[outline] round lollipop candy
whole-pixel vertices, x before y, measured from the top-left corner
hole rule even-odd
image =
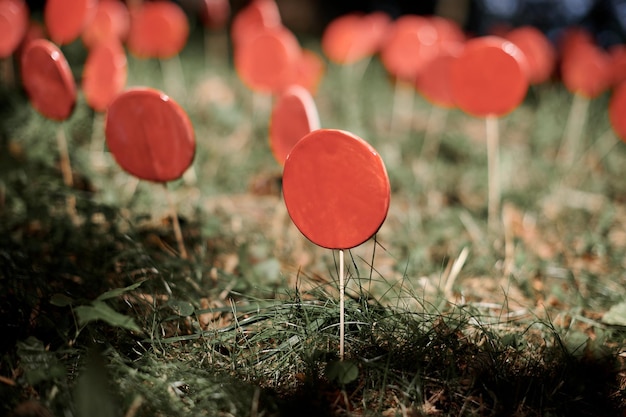
[[[289,84],[293,76],[293,72],[301,54],[300,46],[295,36],[285,27],[266,30],[235,48],[235,68],[242,81],[252,90],[257,92],[277,94]]]
[[[90,22],[94,15],[96,10],[97,0],[47,0],[44,9],[44,20],[50,37],[52,41],[60,45],[69,44],[79,37]]]
[[[117,163],[126,171],[140,179],[161,183],[165,186],[167,182],[180,178],[192,163],[195,153],[195,138],[192,125],[185,111],[172,99],[160,91],[148,88],[132,88],[118,95],[108,107],[105,124],[106,142]],[[187,256],[177,215],[171,198],[172,221],[181,256],[185,259]]]
[[[29,13],[28,8],[23,0],[5,0],[0,2],[0,82],[9,85],[13,85],[14,81],[14,75],[12,55],[17,49],[25,35],[28,27],[28,19]]]
[[[185,45],[189,35],[189,23],[183,10],[175,3],[168,1],[156,1],[143,3],[132,10],[130,31],[128,35],[127,44],[129,51],[134,55],[140,58],[158,58],[161,66],[166,87],[171,94],[176,95],[180,94],[186,95],[182,67],[178,55]]]
[[[97,3],[96,11],[90,24],[86,27],[81,36],[84,44],[87,48],[91,48],[99,43],[108,41],[114,39],[124,43],[130,29],[130,15],[128,9],[124,3],[118,0],[102,0]]]
[[[75,107],[76,99],[76,85],[66,58],[56,45],[45,39],[37,39],[28,43],[21,56],[21,74],[23,85],[33,107],[44,116],[54,121],[64,121],[71,115]],[[73,186],[73,179],[67,143],[63,126],[61,124],[57,131],[57,145],[59,150],[61,170],[64,182],[69,187]],[[68,197],[68,210],[71,215],[75,215],[75,201],[72,197]]]
[[[117,39],[113,38],[106,42],[100,43],[91,49],[86,59],[83,71],[82,84],[82,88],[88,105],[98,112],[103,112],[117,95],[123,90],[127,77],[127,64],[126,55],[122,46]]]
[[[505,38],[519,47],[526,57],[528,65],[527,64],[529,84],[533,85],[543,83],[549,80],[552,75],[553,75],[556,63],[556,51],[554,47],[548,39],[541,31],[534,27],[530,26],[521,26],[505,34]]]
[[[488,217],[490,228],[494,228],[499,217],[500,206],[499,135],[497,117],[505,115],[515,109],[523,100],[528,89],[527,64],[525,56],[519,48],[510,42],[496,36],[488,36],[468,41],[462,53],[453,63],[451,70],[451,85],[456,104],[463,110],[472,115],[485,118],[488,160],[488,187],[489,191],[488,204]]]
[[[562,58],[560,67],[563,84],[573,95],[572,103],[557,158],[567,165],[571,165],[578,155],[580,148],[590,100],[597,97],[609,88],[612,79],[611,64],[610,56],[592,41],[584,37],[584,32],[575,36],[571,34],[562,53]]]
[[[279,10],[274,0],[253,0],[244,8],[237,13],[233,19],[231,30],[231,37],[234,45],[237,47],[253,38],[260,33],[268,29],[274,29],[278,28],[282,25]]]
[[[612,93],[609,105],[609,119],[612,127],[616,134],[622,141],[626,142],[626,82],[623,82],[616,87]]]
[[[283,165],[287,156],[295,144],[302,138],[309,133],[320,128],[320,121],[316,106],[310,93],[303,87],[297,85],[293,85],[284,91],[278,98],[273,108],[270,118],[269,129],[270,147],[275,158],[279,164]]]
[[[340,292],[340,341],[339,354],[341,360],[344,356],[344,262],[344,251],[365,242],[377,232],[385,220],[390,202],[390,184],[382,158],[372,146],[357,136],[345,131],[329,129],[319,129],[308,134],[293,147],[285,162],[283,174],[283,195],[288,212],[296,227],[310,240],[321,247],[340,250],[339,288]]]

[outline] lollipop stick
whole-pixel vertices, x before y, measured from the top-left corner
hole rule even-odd
[[[183,259],[188,259],[188,255],[184,243],[181,229],[176,208],[172,197],[167,187],[166,183],[163,184],[167,200],[170,207],[170,214],[172,222],[173,229],[177,242],[180,255]]]
[[[345,289],[344,266],[344,250],[340,250],[339,253],[339,279],[340,301],[340,332],[339,339],[340,337],[339,356],[341,361],[345,360],[344,359],[345,327]]]
[[[56,137],[60,158],[60,167],[64,183],[69,188],[73,188],[73,177],[65,131],[65,125],[61,124],[58,128]],[[68,213],[73,220],[77,221],[76,206],[76,200],[75,195],[71,194],[67,196],[66,202]]]
[[[488,224],[490,231],[496,228],[496,222],[499,217],[501,195],[500,184],[499,149],[499,137],[498,120],[496,116],[490,115],[486,117],[487,156],[488,160]]]
[[[409,116],[407,124],[410,129],[412,122],[412,117],[415,95],[413,89],[407,86],[404,81],[398,80],[395,81],[390,128],[390,134],[398,133],[401,118],[402,118],[403,109],[408,109],[408,114]]]
[[[0,59],[0,84],[10,88],[14,87],[15,83],[15,78],[13,64],[13,60],[12,55],[10,55],[4,59]]]
[[[429,160],[436,158],[440,145],[440,138],[448,113],[448,109],[437,106],[431,106],[428,119],[421,152],[421,158]]]
[[[169,94],[179,99],[186,98],[187,94],[184,77],[183,68],[178,54],[168,59],[159,59],[159,61],[163,77],[165,87]]]
[[[60,167],[63,179],[65,185],[69,187],[73,187],[73,180],[72,171],[68,149],[68,146],[65,131],[64,125],[62,123],[57,130],[57,136],[56,134],[57,143],[60,159]]]
[[[556,157],[563,162],[565,166],[570,166],[576,158],[587,116],[587,113],[590,100],[579,94],[574,94],[571,108],[569,113],[560,148]]]

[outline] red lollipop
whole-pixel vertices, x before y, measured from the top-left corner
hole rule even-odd
[[[96,8],[97,0],[47,0],[44,11],[44,20],[49,34],[52,41],[60,45],[71,43],[80,36],[82,32],[90,22],[94,15]]]
[[[285,160],[283,175],[283,190],[286,207],[295,225],[307,238],[317,245],[331,249],[347,249],[360,245],[376,233],[386,218],[390,200],[390,188],[389,181],[383,161],[375,149],[362,139],[348,132],[330,129],[319,129],[310,133],[298,141]]]
[[[321,42],[321,46],[324,53],[330,60],[338,64],[345,65],[352,64],[362,59],[370,57],[377,52],[389,22],[389,18],[386,14],[378,13],[368,15],[364,15],[356,13],[351,13],[339,17],[330,22],[324,31]]]
[[[56,45],[44,39],[37,39],[28,44],[21,57],[21,73],[24,87],[34,108],[46,117],[54,120],[61,121],[67,119],[73,111],[76,101],[76,86],[69,66],[63,54]]]
[[[253,38],[260,33],[268,29],[275,29],[281,27],[281,19],[279,10],[274,0],[253,0],[250,4],[236,14],[232,22],[231,33],[233,44],[237,47],[243,43]]]
[[[512,111],[524,100],[528,87],[528,80],[526,74],[526,60],[521,50],[512,43],[500,38],[492,36],[487,36],[468,41],[461,56],[455,61],[451,69],[451,86],[457,105],[466,112],[479,117],[492,116],[502,116]]]
[[[282,166],[287,156],[293,147],[299,140],[312,131],[320,128],[320,124],[319,117],[315,103],[310,93],[304,88],[298,85],[294,85],[285,90],[278,98],[273,108],[270,118],[269,131],[270,145],[273,155]]]
[[[463,49],[463,44],[457,44],[449,43],[437,56],[425,64],[420,74],[416,79],[415,85],[419,92],[427,99],[435,105],[446,108],[451,108],[455,106],[455,101],[451,86],[451,68],[454,62],[460,55]]]
[[[392,30],[381,49],[381,59],[388,72],[399,79],[413,82],[425,64],[437,55],[439,49],[437,29],[426,18],[413,15],[407,15],[398,19],[393,25]]]
[[[104,111],[115,97],[123,90],[127,77],[127,62],[125,53],[123,48],[117,39],[111,39],[107,42],[101,43],[92,48],[87,57],[83,71],[82,87],[87,103],[96,111],[100,112]]]
[[[556,52],[554,47],[543,33],[537,29],[531,26],[524,26],[513,30],[506,34],[505,38],[519,47],[526,57],[528,65],[527,67],[529,83],[534,85],[548,81],[553,74],[556,62]]]
[[[117,96],[108,108],[105,125],[106,142],[117,163],[126,171],[140,179],[163,183],[180,178],[192,163],[195,152],[195,140],[193,128],[185,111],[172,99],[160,91],[148,88],[136,88],[128,90]],[[181,256],[187,258],[181,231],[173,201],[168,194],[171,210],[172,221]]]
[[[626,45],[622,44],[612,46],[609,51],[611,62],[610,68],[612,73],[611,80],[611,85],[616,86],[620,84],[624,81],[626,81]]]
[[[500,189],[499,160],[499,134],[497,118],[510,112],[522,102],[528,89],[528,82],[525,57],[519,48],[510,42],[496,36],[488,36],[468,41],[462,53],[453,63],[451,69],[451,85],[456,104],[467,113],[480,117],[485,117],[488,166],[489,195],[488,200],[488,221],[491,228],[495,228],[495,223],[499,216],[501,194]]]
[[[186,44],[189,33],[189,26],[186,15],[180,7],[175,3],[167,1],[157,1],[153,2],[143,3],[131,12],[131,26],[127,43],[129,50],[135,55],[142,58],[156,58],[165,59],[170,58],[178,54]]]
[[[202,22],[205,27],[211,30],[221,30],[226,26],[230,15],[230,5],[228,0],[202,0],[200,7],[200,17]]]
[[[376,233],[386,218],[390,201],[390,184],[383,161],[375,149],[362,139],[348,132],[328,129],[319,129],[308,134],[293,147],[285,162],[283,174],[283,195],[288,212],[296,227],[313,243],[326,248],[339,249],[340,335],[339,357],[343,361],[344,353],[344,290],[344,250],[360,245]]]
[[[130,29],[130,15],[126,6],[123,2],[116,0],[100,0],[97,5],[93,20],[85,29],[82,34],[83,43],[90,48],[101,42],[105,42],[114,39],[124,43]]]
[[[105,126],[106,142],[117,163],[125,170],[140,179],[162,183],[178,179],[192,163],[195,152],[195,139],[192,125],[184,110],[173,100],[162,92],[148,88],[134,88],[126,91],[117,96],[109,106],[107,112]]]
[[[324,73],[325,67],[324,62],[320,56],[316,52],[306,49],[302,49],[299,60],[295,64],[295,66],[292,83],[303,86],[305,88],[312,94],[316,93]]]
[[[244,83],[251,89],[255,91],[270,93],[278,93],[290,83],[293,78],[293,72],[301,54],[300,46],[295,36],[287,28],[280,27],[266,30],[249,40],[237,46],[235,50],[235,66],[238,74]]]
[[[0,59],[9,57],[13,54],[26,34],[28,26],[28,19],[29,13],[28,8],[23,0],[2,0],[0,3]]]
[[[609,55],[603,50],[592,42],[571,40],[568,46],[563,52],[561,67],[561,73],[564,84],[569,91],[575,94],[579,94],[589,99],[595,98],[607,90],[611,82],[611,61]]]
[[[609,104],[609,119],[613,129],[617,135],[622,141],[626,142],[626,83],[622,82],[613,91]]]

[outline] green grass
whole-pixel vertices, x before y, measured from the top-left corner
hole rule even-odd
[[[394,91],[378,61],[371,61],[361,80],[348,77],[331,64],[316,99],[323,127],[349,129],[375,145],[386,162],[393,190],[390,214],[375,239],[348,252],[346,363],[338,362],[337,254],[317,248],[299,234],[282,209],[279,191],[280,170],[267,148],[268,101],[256,100],[224,62],[205,69],[200,41],[194,38],[181,57],[188,93],[179,100],[193,121],[198,143],[195,185],[179,180],[168,187],[176,199],[190,260],[178,258],[162,187],[133,181],[117,167],[108,153],[93,152],[94,116],[81,97],[73,116],[65,123],[77,187],[65,188],[58,168],[54,136],[59,124],[42,119],[28,104],[21,91],[5,88],[2,94],[0,133],[0,330],[0,395],[2,412],[24,417],[29,411],[45,409],[54,415],[91,416],[146,416],[437,415],[600,416],[621,415],[626,407],[624,358],[626,283],[625,146],[612,137],[606,113],[608,94],[592,102],[581,157],[573,168],[555,161],[571,98],[559,85],[533,89],[522,107],[500,121],[503,174],[503,222],[499,232],[487,230],[485,123],[454,110],[449,113],[436,159],[421,158],[429,106],[422,98],[400,108],[400,128],[388,131]],[[130,84],[164,88],[158,63],[130,58]],[[76,196],[80,223],[74,222],[65,209],[68,195]],[[77,44],[68,46],[68,55],[78,69],[84,53]],[[102,138],[96,136],[96,149],[102,149]]]

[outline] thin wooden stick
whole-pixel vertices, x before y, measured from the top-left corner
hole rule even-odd
[[[490,230],[495,230],[497,226],[497,222],[499,218],[500,204],[501,197],[500,182],[499,139],[498,119],[495,115],[490,115],[485,118],[486,124],[487,155],[488,161],[488,226]]]
[[[585,126],[590,99],[579,94],[574,95],[560,147],[557,157],[566,167],[570,167],[577,157],[581,143],[581,139]]]
[[[344,265],[344,250],[340,250],[339,255],[339,260],[340,264],[339,271],[339,279],[340,301],[340,339],[339,356],[341,361],[345,360],[344,359],[345,329],[345,288]]]
[[[188,255],[184,244],[183,237],[178,217],[177,211],[175,206],[174,201],[167,187],[167,183],[163,183],[163,185],[170,209],[170,214],[172,222],[174,232],[177,242],[180,255],[183,259],[188,259]]]
[[[187,99],[188,95],[186,88],[183,69],[179,55],[175,55],[168,59],[159,59],[161,69],[163,76],[164,84],[168,95],[172,96],[178,100],[182,101]]]
[[[57,138],[57,145],[60,157],[60,167],[64,183],[69,189],[73,188],[73,177],[68,148],[65,130],[65,124],[61,123],[57,129],[56,140]],[[76,200],[75,195],[71,194],[66,197],[67,210],[69,215],[73,221],[77,222],[78,218],[76,210]]]
[[[441,139],[441,135],[448,113],[448,109],[433,105],[430,110],[426,128],[424,135],[424,140],[420,154],[420,158],[430,160],[435,159],[438,153]]]

